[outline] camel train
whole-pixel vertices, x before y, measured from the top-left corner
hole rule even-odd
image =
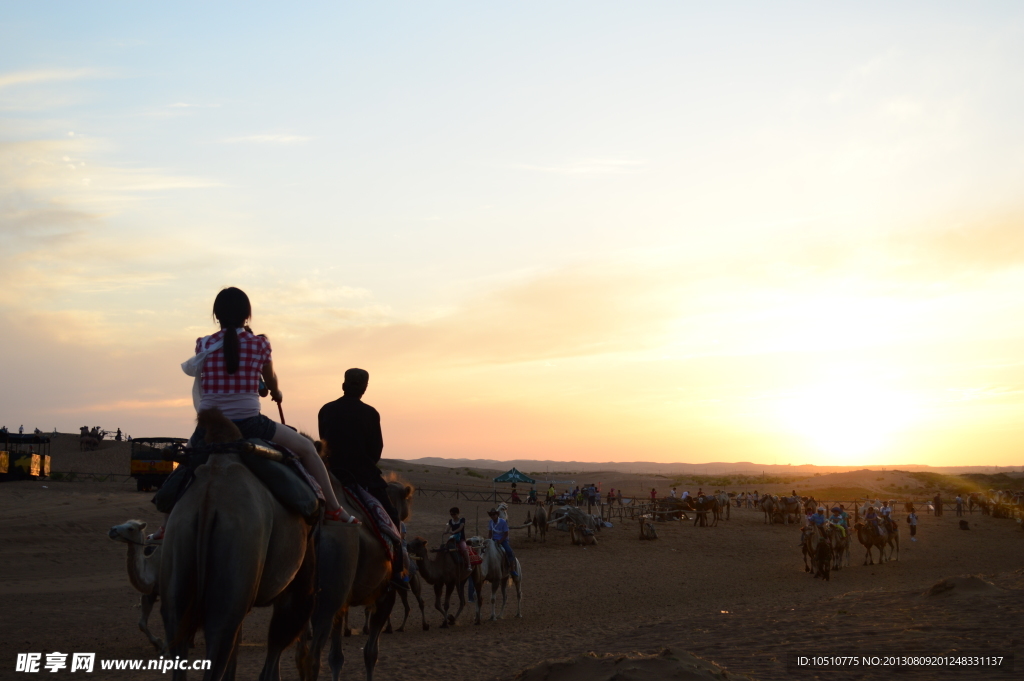
[[[142,595],[139,628],[161,654],[187,659],[198,629],[205,631],[206,656],[211,665],[205,679],[234,680],[240,629],[246,614],[254,607],[273,606],[261,679],[280,679],[281,656],[286,647],[297,641],[295,660],[302,681],[319,678],[321,652],[330,638],[329,662],[333,679],[339,679],[344,659],[342,640],[351,607],[368,609],[368,638],[362,648],[366,678],[372,681],[382,629],[388,624],[396,599],[387,547],[374,532],[360,503],[332,477],[336,493],[362,524],[328,523],[315,530],[313,521],[281,503],[243,462],[236,444],[242,437],[236,426],[215,410],[203,410],[198,419],[211,452],[208,461],[196,468],[194,481],[178,501],[166,522],[166,536],[161,544],[146,543],[144,523],[133,519],[109,529],[108,538],[127,544],[129,581]],[[408,553],[417,561],[410,577],[410,588],[423,612],[424,603],[419,594],[419,579],[435,586],[435,595],[448,585],[458,588],[461,611],[464,606],[463,589],[469,580],[480,594],[484,584],[491,582],[491,620],[503,617],[509,580],[516,586],[517,617],[522,617],[521,566],[517,560],[515,579],[502,551],[489,540],[480,543],[481,564],[470,570],[437,569],[438,559],[428,560],[422,540],[411,540]],[[413,487],[391,480],[387,491],[402,520],[409,519]],[[149,614],[159,598],[167,641],[155,636],[148,627]],[[445,602],[443,627],[453,625],[459,613],[449,616]],[[404,628],[409,612],[406,593],[402,593],[406,612],[398,631]],[[175,669],[171,678],[182,681],[186,671]],[[496,609],[496,592],[502,591],[501,611]],[[476,622],[481,622],[481,596],[477,604]],[[446,550],[439,558],[442,563],[451,556]],[[435,606],[441,611],[439,595]]]
[[[132,521],[110,529],[110,538],[129,544],[129,580],[144,595],[140,628],[165,655],[186,659],[198,628],[204,628],[207,658],[211,664],[205,679],[234,680],[241,624],[252,607],[273,607],[261,680],[279,679],[282,651],[297,640],[296,661],[301,679],[317,679],[322,648],[330,634],[332,646],[328,657],[334,679],[340,676],[343,660],[340,626],[351,606],[371,608],[369,636],[362,650],[366,675],[371,680],[377,657],[379,636],[391,613],[397,595],[391,587],[391,561],[361,507],[335,479],[335,490],[362,524],[325,524],[316,533],[310,520],[281,503],[242,461],[240,452],[229,446],[242,438],[236,426],[215,410],[200,411],[198,422],[207,431],[207,445],[213,448],[207,462],[196,469],[195,478],[166,521],[166,537],[160,547],[150,551],[139,541],[144,524]],[[403,518],[408,518],[413,488],[393,481],[387,490]],[[145,622],[157,596],[162,600],[161,613],[168,641],[164,642],[149,633]],[[173,680],[185,680],[185,670],[174,669]],[[319,547],[313,544],[319,533]]]

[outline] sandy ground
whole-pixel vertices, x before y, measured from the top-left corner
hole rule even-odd
[[[860,669],[840,674],[787,668],[788,654],[963,653],[1017,655],[1017,675],[1024,671],[1024,646],[1020,633],[1024,618],[1024,534],[1016,522],[973,515],[969,532],[958,530],[956,516],[922,516],[917,544],[904,540],[899,562],[863,567],[863,551],[855,545],[850,568],[835,572],[827,583],[805,575],[794,527],[764,526],[761,512],[733,509],[731,520],[706,529],[679,522],[658,524],[659,541],[641,542],[632,523],[604,530],[595,548],[570,547],[567,533],[551,532],[546,544],[533,542],[517,531],[513,542],[524,567],[523,619],[516,619],[513,599],[502,620],[474,626],[468,609],[453,630],[439,630],[440,615],[427,607],[428,632],[421,631],[419,611],[413,612],[406,632],[383,636],[377,678],[511,679],[531,668],[522,679],[683,678],[695,668],[691,654],[736,674],[758,679],[819,678],[890,678],[892,672]],[[0,485],[0,678],[28,678],[14,672],[16,652],[95,652],[106,658],[153,658],[157,655],[136,627],[139,600],[126,578],[125,547],[106,538],[108,527],[134,517],[158,525],[148,494],[138,493],[130,480],[98,482],[19,482]],[[269,611],[256,610],[246,621],[238,678],[255,678],[261,666]],[[410,534],[435,537],[446,519],[451,498],[416,496]],[[402,474],[422,487],[439,487],[471,482],[451,469],[405,467]],[[992,672],[931,669],[904,675],[908,678],[1014,678]],[[362,678],[361,636],[346,639],[346,678]],[[978,574],[989,584],[966,583],[937,595],[921,595],[941,579]],[[473,531],[478,511],[483,525],[487,504],[459,501]],[[608,475],[603,484],[639,489],[651,483]],[[107,672],[112,679],[153,679],[161,675],[155,672]],[[298,678],[289,652],[282,678]],[[513,507],[512,524],[525,518],[526,507]],[[578,658],[569,665],[544,662],[558,658]],[[583,654],[617,654],[611,662]],[[156,631],[162,630],[157,613],[150,621]]]

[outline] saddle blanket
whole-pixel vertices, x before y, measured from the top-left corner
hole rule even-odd
[[[346,495],[361,507],[368,523],[387,553],[389,560],[393,560],[396,552],[402,550],[401,534],[379,500],[369,493],[366,489],[359,485],[345,485]]]

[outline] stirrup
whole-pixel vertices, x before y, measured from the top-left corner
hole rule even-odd
[[[343,509],[340,508],[332,512],[325,512],[324,517],[327,520],[341,522],[347,524],[358,525],[362,523],[353,515],[348,515],[347,519],[342,519]]]

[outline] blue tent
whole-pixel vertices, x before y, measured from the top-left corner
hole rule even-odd
[[[535,484],[535,480],[527,476],[513,467],[512,469],[504,474],[493,479],[493,483],[526,483]]]

